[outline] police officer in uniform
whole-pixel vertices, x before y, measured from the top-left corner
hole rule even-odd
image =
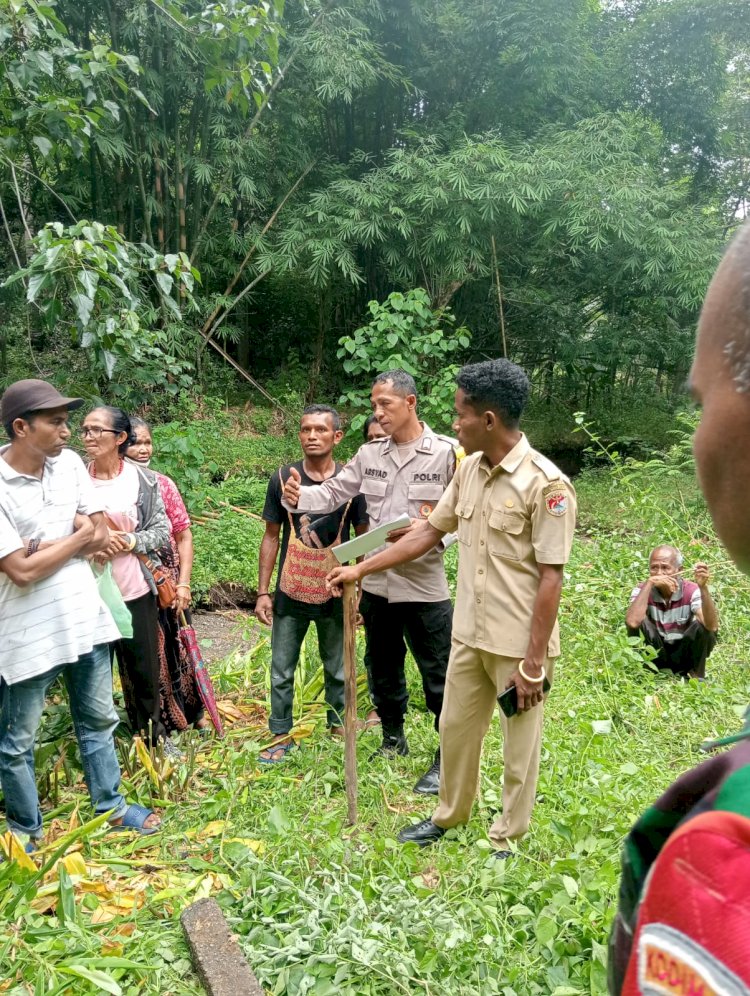
[[[387,435],[364,445],[337,476],[316,487],[302,487],[293,470],[284,490],[285,501],[300,512],[328,513],[359,493],[365,494],[371,528],[409,514],[412,526],[392,533],[389,540],[399,540],[431,515],[454,475],[456,464],[454,440],[437,434],[418,419],[416,387],[413,378],[403,370],[390,370],[378,376],[372,385],[371,400],[374,414]],[[452,608],[443,564],[444,542],[434,545],[418,559],[368,579],[364,582],[360,606],[368,640],[373,700],[382,723],[383,742],[376,754],[409,754],[403,724],[408,698],[404,669],[407,644],[421,673],[426,703],[433,715],[437,731],[442,707],[451,636]],[[440,775],[440,751],[438,747],[433,763],[414,788],[423,794],[437,794]]]
[[[449,828],[468,821],[476,793],[483,739],[492,717],[498,694],[515,685],[518,713],[510,719],[502,714],[504,775],[502,810],[489,832],[497,859],[510,857],[509,842],[519,839],[528,829],[535,796],[540,756],[545,676],[551,682],[554,659],[560,654],[557,618],[564,566],[570,554],[575,518],[575,493],[570,483],[550,461],[534,450],[517,426],[530,389],[525,372],[507,360],[492,360],[463,367],[457,378],[455,430],[466,454],[443,498],[425,522],[387,550],[358,565],[334,570],[327,578],[333,587],[423,556],[449,532],[458,529],[459,563],[455,624],[440,727],[442,762],[438,806],[431,818],[402,830],[398,840],[424,846],[441,838]]]

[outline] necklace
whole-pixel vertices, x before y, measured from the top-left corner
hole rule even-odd
[[[124,459],[120,457],[117,472],[112,479],[113,479],[121,474],[124,468]],[[92,461],[90,468],[90,474],[93,478],[97,478],[95,463]]]

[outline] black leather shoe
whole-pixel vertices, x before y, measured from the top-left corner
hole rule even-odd
[[[435,824],[429,819],[407,827],[400,831],[397,837],[398,841],[402,843],[414,843],[421,847],[426,846],[439,840],[447,832],[445,828],[440,827]]]
[[[438,795],[440,778],[440,748],[437,749],[433,763],[429,769],[424,773],[414,787],[414,791],[421,794]]]
[[[514,852],[510,850],[498,850],[493,853],[493,858],[497,860],[505,860],[513,856]]]
[[[388,734],[384,732],[382,743],[370,756],[370,761],[382,757],[407,756],[409,753],[409,747],[405,736],[402,731],[400,734]]]

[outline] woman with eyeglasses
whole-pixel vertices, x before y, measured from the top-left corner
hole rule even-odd
[[[95,558],[100,564],[111,562],[113,576],[131,616],[133,627],[133,638],[123,638],[113,645],[118,662],[128,718],[133,732],[154,740],[167,736],[161,717],[159,682],[159,658],[156,586],[150,573],[136,555],[145,553],[151,561],[159,563],[157,551],[169,543],[169,524],[156,477],[153,473],[125,459],[126,450],[135,441],[129,416],[119,408],[104,406],[95,409],[84,418],[80,432],[89,461],[88,470],[95,487],[104,504],[109,533],[109,546]],[[170,753],[168,738],[164,749]]]
[[[175,585],[176,597],[172,606],[158,609],[159,624],[163,638],[160,642],[160,682],[162,706],[162,720],[168,731],[182,732],[191,725],[200,730],[210,731],[210,723],[205,717],[192,662],[179,637],[180,614],[184,612],[186,619],[190,624],[191,579],[194,551],[190,519],[185,504],[175,483],[166,475],[154,470],[169,521],[170,542],[161,552],[162,565],[170,574]],[[127,457],[141,467],[149,467],[153,453],[153,440],[149,423],[138,417],[131,417],[131,424],[135,440],[127,451]]]

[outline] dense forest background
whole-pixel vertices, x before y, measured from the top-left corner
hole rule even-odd
[[[347,398],[356,411],[370,373],[392,357],[416,369],[423,390],[440,392],[453,363],[506,354],[530,370],[539,403],[577,410],[668,411],[684,386],[699,305],[722,246],[746,211],[750,170],[750,7],[745,0],[373,0],[261,2],[186,0],[0,0],[0,51],[0,380],[41,374],[167,418],[186,393],[261,400],[249,378],[290,411],[305,400]]]

